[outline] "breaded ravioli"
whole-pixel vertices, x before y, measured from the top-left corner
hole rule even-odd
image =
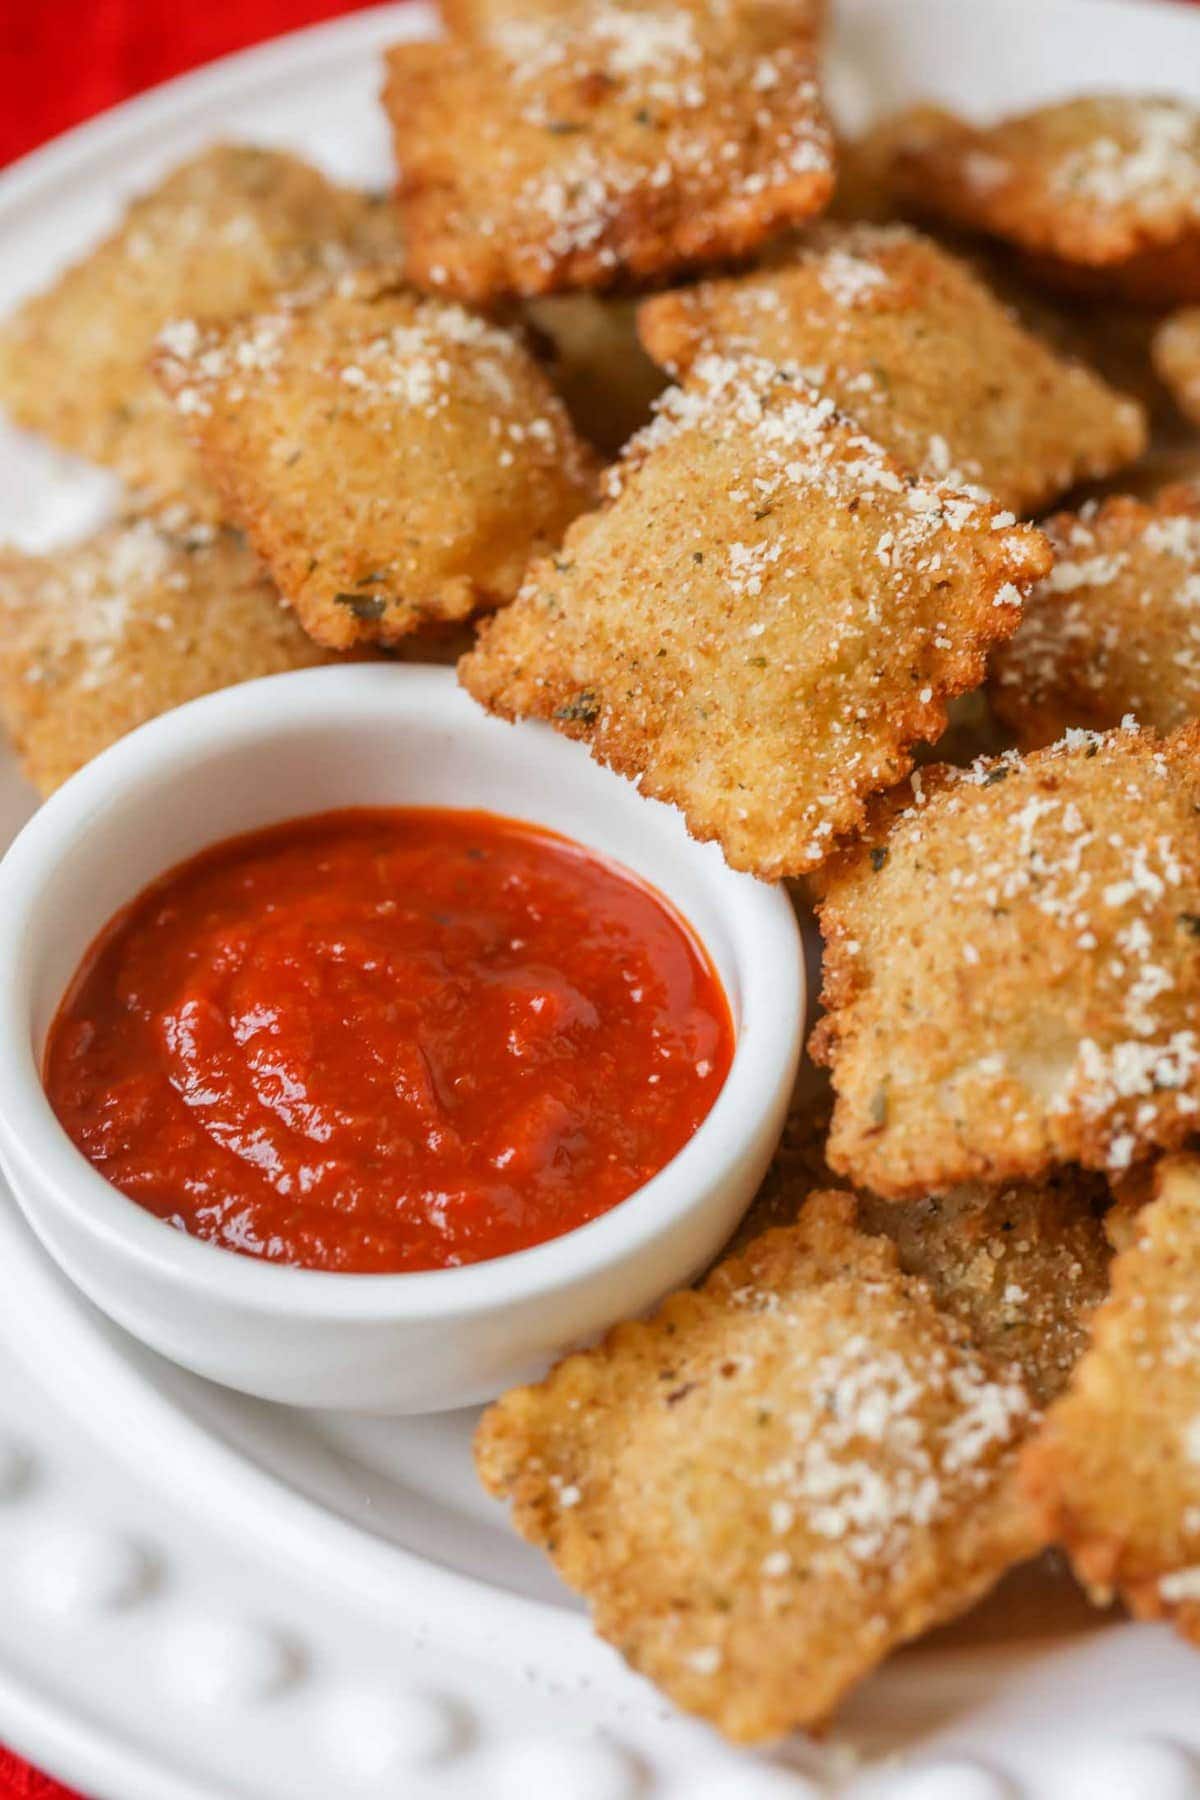
[[[131,485],[159,498],[186,495],[192,509],[208,503],[194,458],[147,366],[156,334],[174,317],[184,313],[205,320],[224,319],[262,304],[280,285],[296,284],[399,245],[393,209],[340,186],[288,153],[240,145],[217,145],[182,165],[130,206],[116,232],[21,308],[0,329],[0,401],[18,424],[43,433],[62,447],[116,469]]]
[[[145,517],[114,523],[80,546],[40,557],[0,550],[0,712],[31,782],[46,795],[110,743],[149,719],[189,699],[255,677],[311,666],[326,659],[296,623],[239,533],[181,521],[172,529]]]
[[[1157,1198],[1122,1219],[1121,1248],[1112,1265],[1111,1295],[1094,1316],[1091,1347],[1077,1367],[1069,1392],[1050,1410],[1040,1433],[1026,1449],[1021,1472],[1028,1492],[1055,1538],[1063,1543],[1081,1580],[1102,1599],[1117,1591],[1140,1617],[1172,1617],[1183,1636],[1200,1645],[1200,1158],[1185,1155],[1164,1159],[1156,1174]]]
[[[1085,295],[1059,292],[1046,287],[1019,252],[996,238],[984,238],[926,219],[925,224],[942,246],[967,266],[1022,327],[1061,359],[1085,365],[1113,391],[1140,406],[1152,440],[1164,444],[1182,439],[1186,425],[1172,396],[1154,368],[1150,349],[1161,311],[1099,293]]]
[[[860,1196],[860,1226],[895,1243],[903,1271],[926,1280],[940,1309],[957,1319],[984,1353],[1018,1365],[1034,1402],[1042,1408],[1058,1397],[1087,1344],[1091,1313],[1107,1292],[1110,1249],[1102,1220],[1109,1191],[1104,1177],[1070,1167],[1032,1182],[1007,1183],[993,1189],[971,1184],[905,1203]]]
[[[1012,1478],[1016,1450],[1031,1425],[1034,1407],[1017,1370],[979,1353],[957,1321],[938,1311],[927,1285],[900,1272],[893,1246],[856,1228],[853,1196],[824,1192],[809,1199],[794,1227],[768,1233],[716,1269],[700,1290],[674,1294],[649,1321],[618,1326],[598,1348],[566,1359],[541,1385],[511,1392],[485,1414],[476,1439],[476,1462],[486,1488],[511,1502],[517,1529],[548,1552],[564,1581],[587,1597],[597,1630],[686,1710],[700,1714],[737,1742],[756,1742],[826,1720],[844,1694],[895,1646],[962,1610],[1040,1542]]]
[[[211,331],[182,321],[162,335],[156,366],[232,519],[243,527],[306,630],[321,644],[340,649],[368,642],[395,643],[431,623],[453,621],[513,598],[530,557],[553,544],[594,493],[594,467],[547,377],[517,336],[448,302],[425,299],[384,276],[360,273],[321,293]]]
[[[1156,370],[1169,388],[1181,410],[1192,420],[1200,424],[1200,306],[1184,310],[1170,317],[1159,326],[1154,336],[1152,353]]]
[[[747,253],[775,231],[818,214],[833,191],[832,138],[817,88],[814,51],[809,34],[797,30],[793,8],[768,0],[661,0],[661,4],[595,0],[556,17],[518,17],[480,39],[400,44],[390,52],[385,93],[400,169],[399,199],[413,279],[421,286],[477,301],[504,294],[532,294],[660,276],[684,266]]]
[[[1094,298],[1051,293],[1026,279],[1018,294],[1017,270],[1007,252],[1000,258],[988,257],[988,262],[1005,270],[997,292],[1016,309],[1034,335],[1041,336],[1061,354],[1083,362],[1116,391],[1140,405],[1149,428],[1152,455],[1187,444],[1194,437],[1176,399],[1155,366],[1152,350],[1161,315],[1158,310]],[[1126,475],[1133,481],[1143,468],[1145,459],[1118,472],[1118,478],[1102,485],[1109,491],[1123,491]]]
[[[1087,1325],[1094,1308],[1108,1289],[1110,1185],[1104,1176],[1069,1167],[1032,1182],[1007,1183],[993,1189],[972,1183],[903,1203],[859,1193],[858,1225],[864,1232],[889,1238],[896,1247],[902,1271],[927,1281],[938,1306],[966,1327],[977,1347],[1003,1361],[1016,1363],[1037,1406],[1045,1406],[1059,1395],[1087,1341]],[[833,1095],[808,1065],[802,1073],[780,1143],[761,1188],[728,1249],[741,1250],[766,1230],[794,1224],[810,1192],[837,1184],[825,1156]]]
[[[536,336],[554,386],[564,400],[576,428],[586,440],[611,457],[617,454],[635,433],[650,421],[652,404],[666,385],[666,378],[642,348],[636,329],[636,300],[583,292],[547,296],[527,302],[525,315]]]
[[[1065,361],[1027,332],[966,266],[927,237],[896,225],[823,225],[755,272],[654,296],[640,308],[639,329],[651,356],[678,375],[703,354],[753,353],[800,371],[904,465],[923,474],[986,489],[999,504],[1022,514],[1035,513],[1082,479],[1101,477],[1137,458],[1147,444],[1141,410],[1079,364]]]
[[[1182,99],[1167,96],[1108,93],[1076,97],[982,128],[951,117],[918,141],[901,142],[893,161],[892,182],[901,199],[920,211],[999,237],[1034,257],[1042,275],[1063,285],[1162,304],[1200,299],[1200,108]]]
[[[886,223],[897,220],[903,214],[893,186],[893,169],[901,149],[922,146],[927,136],[939,137],[947,127],[957,123],[956,116],[934,103],[921,103],[884,116],[855,138],[838,137],[835,192],[827,212],[830,219],[852,222]]]
[[[575,14],[582,0],[439,0],[439,13],[448,32],[455,38],[486,38],[494,30],[514,20],[554,20]]]
[[[1071,725],[1106,730],[1129,715],[1163,732],[1200,716],[1200,483],[1168,488],[1149,504],[1123,495],[1058,516],[1043,526],[1056,551],[1055,566],[1029,597],[1018,633],[994,653],[990,681],[992,708],[1026,750],[1052,743]]]
[[[593,0],[439,0],[439,10],[450,35],[456,38],[486,38],[513,22],[561,21],[586,15]],[[798,31],[819,35],[827,20],[828,0],[758,0],[758,3],[771,3],[787,14]]]
[[[534,565],[515,606],[487,624],[459,676],[476,699],[506,717],[536,716],[587,742],[598,759],[639,781],[643,792],[679,805],[694,836],[718,839],[730,864],[770,878],[813,870],[863,817],[866,797],[900,778],[912,764],[908,746],[942,731],[948,697],[978,684],[987,649],[1015,628],[1023,591],[1049,567],[1049,550],[1039,532],[950,486],[913,477],[807,384],[765,360],[705,358],[660,404],[659,414],[610,476],[610,505],[577,521],[557,554]]]
[[[834,1170],[886,1198],[909,1199],[962,1182],[1033,1179],[1066,1162],[1118,1172],[1162,1147],[1178,1146],[1196,1126],[1200,1091],[1200,724],[1165,738],[1130,727],[1102,736],[1079,731],[1023,760],[1015,751],[961,770],[943,766],[912,777],[912,793],[888,797],[862,836],[820,875],[826,1014],[813,1037],[812,1054],[830,1066],[837,1098],[827,1155]]]
[[[1141,499],[1155,505],[1166,489],[1187,485],[1200,486],[1200,439],[1189,444],[1176,444],[1150,453],[1136,465],[1109,484],[1094,498],[1101,499],[1125,496]]]

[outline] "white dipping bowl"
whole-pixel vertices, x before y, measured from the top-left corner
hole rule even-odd
[[[751,1200],[777,1143],[798,1059],[806,996],[800,938],[787,893],[727,868],[716,846],[692,842],[679,815],[593,763],[582,747],[539,725],[508,726],[475,706],[446,669],[361,664],[304,671],[243,685],[192,703],[131,733],[70,780],[29,822],[0,865],[0,1160],[29,1223],[63,1270],[100,1309],[155,1350],[198,1374],[270,1401],[394,1414],[449,1409],[491,1397],[694,1277],[721,1249]],[[730,1073],[710,1112],[683,1150],[637,1192],[598,1219],[541,1246],[459,1269],[379,1275],[318,1272],[251,1259],[179,1232],[121,1194],[85,1159],[56,1120],[39,1079],[45,1038],[65,990],[91,943],[115,913],[167,870],[221,839],[305,814],[370,804],[479,808],[549,827],[624,865],[662,892],[694,927],[722,979],[737,1033]]]

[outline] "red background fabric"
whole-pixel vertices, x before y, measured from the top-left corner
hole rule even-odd
[[[178,0],[7,0],[0,33],[0,162],[5,164],[79,122],[141,90],[218,56],[357,8],[350,0],[204,0],[193,6]]]
[[[72,1793],[17,1759],[0,1746],[0,1800],[78,1800]]]

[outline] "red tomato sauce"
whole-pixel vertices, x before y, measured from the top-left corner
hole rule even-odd
[[[717,974],[691,930],[660,895],[624,871],[555,834],[484,813],[425,809],[359,809],[306,818],[219,844],[161,878],[112,921],[88,953],[50,1029],[44,1083],[57,1116],[81,1151],[122,1192],[175,1227],[247,1255],[322,1270],[377,1272],[445,1268],[500,1256],[569,1232],[619,1203],[678,1153],[711,1108],[730,1068],[735,1034]]]

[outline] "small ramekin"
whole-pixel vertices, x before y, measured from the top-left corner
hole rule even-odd
[[[804,969],[794,913],[785,892],[728,869],[715,846],[692,842],[679,816],[592,762],[582,748],[540,725],[507,726],[476,708],[445,669],[363,665],[323,668],[250,683],[192,703],[132,733],[75,776],[35,814],[0,865],[0,1160],[27,1220],[68,1276],[113,1320],[165,1356],[201,1375],[274,1402],[389,1413],[441,1410],[476,1402],[540,1373],[552,1359],[692,1278],[727,1240],[758,1186],[777,1140],[795,1073],[804,1015]],[[44,1038],[69,979],[102,925],[156,876],[214,841],[291,817],[357,804],[476,807],[550,826],[609,856],[654,884],[690,921],[712,956],[732,1008],[738,1039],[729,1076],[711,1111],[687,1146],[639,1191],[602,1217],[560,1238],[506,1257],[452,1270],[372,1276],[309,1271],[252,1260],[180,1233],[120,1194],[78,1151],[56,1120],[39,1078]]]

